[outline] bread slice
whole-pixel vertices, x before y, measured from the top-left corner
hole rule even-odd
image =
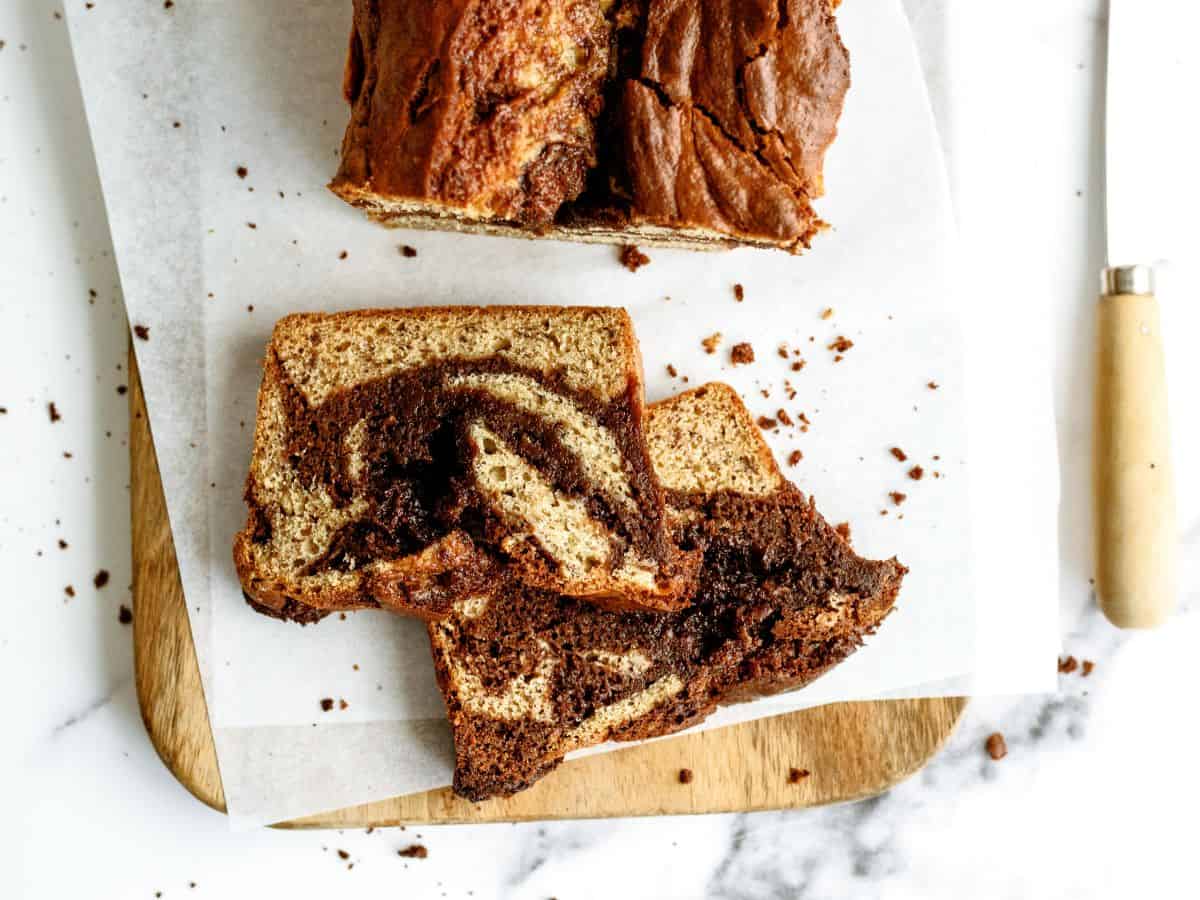
[[[672,609],[684,605],[693,587],[698,554],[682,554],[667,535],[662,491],[649,463],[643,431],[643,392],[639,351],[628,314],[622,309],[574,307],[447,307],[288,316],[277,323],[265,357],[253,451],[245,495],[250,510],[246,528],[235,537],[234,560],[248,600],[264,612],[301,621],[313,621],[327,611],[379,606],[429,618],[443,614],[451,604],[503,572],[519,583],[582,598],[614,608]]]
[[[830,0],[483,0],[470,4],[444,0],[357,0],[343,89],[352,111],[331,191],[390,226],[609,243],[712,249],[748,245],[802,252],[825,226],[811,205],[823,192],[822,159],[834,138],[849,82],[849,63]]]
[[[724,385],[710,384],[652,407],[646,425],[651,458],[668,496],[673,521],[683,543],[703,549],[704,561],[693,606],[673,613],[616,613],[503,580],[453,604],[449,617],[428,624],[433,655],[455,740],[454,791],[472,800],[513,794],[550,772],[571,751],[612,740],[638,740],[672,733],[701,721],[718,706],[803,686],[849,656],[890,612],[906,569],[895,560],[877,562],[860,558],[799,491],[782,477],[765,442],[736,394]]]

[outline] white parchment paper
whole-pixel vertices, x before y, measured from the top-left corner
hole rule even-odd
[[[907,23],[895,0],[848,3],[839,15],[855,78],[838,138],[828,157],[822,215],[836,226],[802,259],[762,250],[709,254],[660,251],[634,276],[616,264],[614,248],[384,230],[326,192],[347,114],[339,93],[350,3],[212,0],[163,10],[160,4],[103,4],[71,16],[72,34],[131,321],[150,328],[137,346],[230,813],[238,824],[261,823],[446,784],[450,774],[450,744],[422,625],[384,613],[366,611],[303,628],[263,618],[244,605],[230,559],[231,538],[245,520],[241,489],[250,452],[259,361],[274,320],[290,311],[452,303],[565,303],[625,305],[637,322],[651,401],[707,380],[726,380],[741,391],[756,414],[805,413],[812,427],[769,436],[780,459],[799,448],[805,459],[787,472],[833,522],[850,521],[859,553],[898,557],[910,568],[897,611],[863,651],[807,690],[721,711],[704,725],[711,727],[822,703],[910,691],[964,690],[982,674],[991,690],[1047,689],[1053,685],[1055,558],[1053,539],[1054,445],[1043,373],[1036,368],[1002,384],[985,364],[1000,334],[972,326],[970,301],[951,289],[954,236],[946,181],[925,89]],[[979,479],[978,471],[996,472],[997,418],[1022,407],[1030,470],[1004,463],[1010,477]],[[989,578],[999,534],[1005,555],[1027,559],[1042,613]],[[1002,648],[978,623],[1009,623],[1028,608],[1022,645]],[[1014,514],[971,515],[971,495],[1000,486]],[[755,365],[731,368],[727,348],[746,339],[757,349]],[[781,342],[800,349],[808,365],[797,373],[775,351]],[[718,354],[704,354],[699,340],[719,330],[726,340]],[[840,335],[855,342],[839,363],[828,345]],[[347,700],[346,710],[320,711],[323,697]],[[418,247],[414,260],[398,253],[400,243]],[[734,303],[732,284],[744,285],[745,302]],[[926,471],[919,483],[905,474],[915,464]],[[888,452],[895,445],[910,456],[903,465]],[[979,415],[976,397],[987,395],[988,415]],[[898,508],[887,493],[909,495]],[[689,382],[666,375],[669,363]],[[1031,518],[1049,527],[1021,529]]]

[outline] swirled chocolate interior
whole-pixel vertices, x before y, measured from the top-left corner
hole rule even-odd
[[[305,611],[379,605],[431,617],[477,584],[509,569],[520,582],[623,607],[669,608],[687,601],[687,561],[665,534],[662,493],[649,464],[641,428],[641,383],[631,329],[623,310],[519,308],[456,308],[288,318],[278,326],[264,365],[254,456],[245,492],[251,515],[235,546],[235,560],[250,601],[286,617],[306,619]]]

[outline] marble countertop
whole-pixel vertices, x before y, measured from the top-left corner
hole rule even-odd
[[[225,819],[191,798],[160,764],[141,727],[134,690],[130,630],[120,619],[130,596],[125,315],[60,2],[11,0],[0,6],[0,462],[0,552],[8,574],[0,661],[8,688],[7,803],[0,883],[4,897],[233,897],[272,894],[301,898],[353,891],[416,897],[584,898],[621,896],[753,898],[798,897],[1098,897],[1180,895],[1191,871],[1191,814],[1200,804],[1200,780],[1191,758],[1200,736],[1186,661],[1200,637],[1200,518],[1184,519],[1181,612],[1165,629],[1147,635],[1118,634],[1096,612],[1090,590],[1087,384],[1095,274],[1101,263],[1100,105],[1104,57],[1103,2],[1044,4],[1023,0],[986,12],[941,0],[906,0],[921,44],[950,46],[949,58],[927,52],[926,65],[952,166],[968,271],[993,273],[1016,256],[1059,338],[1055,382],[1063,489],[1061,596],[1062,652],[1096,663],[1092,674],[1064,673],[1054,696],[976,698],[947,748],[922,773],[882,797],[837,807],[799,812],[512,825],[421,827],[360,832],[230,832]],[[975,278],[970,302],[1005,302],[998,279]],[[983,742],[995,730],[1005,734],[1009,755],[993,762]],[[397,849],[424,844],[427,859],[401,858]]]

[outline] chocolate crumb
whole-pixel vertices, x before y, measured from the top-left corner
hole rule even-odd
[[[707,354],[714,354],[719,345],[723,336],[719,331],[706,338],[702,339],[701,344]]]
[[[58,410],[55,402],[51,401],[48,405],[48,411],[50,422],[53,423],[60,421],[62,418]]]
[[[785,410],[781,408],[776,412],[776,417],[781,424],[786,427],[793,426],[794,422],[790,416]]]
[[[348,860],[350,858],[350,854],[346,851],[342,849],[338,849],[336,852],[340,859],[344,860]]]
[[[929,381],[926,386],[931,390],[937,390],[940,386],[934,381]]]
[[[666,365],[666,370],[670,377],[675,378],[678,374],[676,368],[671,364]]]
[[[833,317],[834,312],[832,308],[826,307],[821,314],[821,320],[828,320]]]
[[[1088,677],[1093,671],[1095,667],[1095,662],[1086,659],[1082,661],[1082,669],[1081,673],[1082,677]]]
[[[907,498],[907,494],[897,491],[893,491],[888,494],[896,506],[900,506]]]
[[[132,611],[126,605],[122,604],[119,608],[118,619],[119,623],[123,625],[128,625],[132,623],[133,619]]]
[[[66,541],[62,539],[58,539],[58,547],[61,549],[67,549],[69,545]]]
[[[776,420],[765,416],[759,416],[757,420],[757,424],[760,429],[767,430],[776,428],[778,424]]]
[[[249,229],[256,230],[257,226],[255,222],[247,222],[246,224]]]
[[[323,711],[329,711],[333,709],[334,703],[333,698],[324,698],[320,700],[320,706]]]
[[[789,771],[788,776],[788,784],[796,784],[810,776],[809,770],[796,768],[792,767]]]
[[[1058,672],[1064,674],[1069,674],[1075,671],[1078,667],[1078,661],[1073,655],[1069,655],[1065,658],[1058,659]]]
[[[417,249],[409,245],[401,245],[398,249],[401,255],[406,258],[415,258],[418,254]]]
[[[916,465],[908,471],[908,476],[912,479],[918,481],[922,479],[924,474],[924,470],[920,465]]]
[[[851,528],[848,522],[837,523],[834,530],[848,543],[851,541]]]
[[[827,346],[827,349],[834,350],[840,353],[844,353],[854,346],[853,342],[844,336],[839,335],[836,340]]]
[[[427,858],[428,854],[427,848],[421,844],[413,844],[405,848],[397,851],[399,856],[407,858],[417,858],[422,859]]]
[[[149,341],[149,330],[148,326],[142,325],[134,325],[134,333],[137,338],[145,341]]]
[[[339,254],[338,258],[341,260],[345,260],[348,256],[348,251],[342,250]]]
[[[239,166],[235,169],[237,176],[241,179],[245,179],[248,174],[248,169],[244,166]]]
[[[626,269],[632,273],[651,262],[650,257],[640,251],[636,245],[622,245],[619,254],[619,261]]]
[[[122,384],[116,387],[116,391],[118,395],[122,395],[122,396],[126,394],[128,389],[127,386]]]
[[[789,466],[795,467],[803,458],[803,453],[799,450],[793,450],[789,455],[787,461]]]
[[[739,283],[735,283],[733,286],[733,293],[736,302],[743,302],[745,295],[743,285]]]
[[[731,362],[736,365],[747,364],[754,362],[755,356],[753,348],[751,344],[747,342],[742,342],[733,346],[731,350]]]
[[[891,455],[901,462],[906,461],[908,457],[904,451],[898,447],[892,447],[890,450]]]
[[[692,783],[694,779],[694,775],[692,770],[688,768],[681,768],[678,773],[678,781],[682,784],[688,784]]]
[[[992,760],[997,761],[1003,759],[1007,754],[1007,748],[1005,740],[1002,734],[997,732],[990,735],[986,740],[985,746],[988,753]]]
[[[100,569],[95,575],[93,580],[94,586],[98,589],[105,587],[108,583],[110,579],[110,573],[104,569]]]
[[[73,585],[69,584],[65,586],[64,591],[67,597],[75,597],[76,593]]]

